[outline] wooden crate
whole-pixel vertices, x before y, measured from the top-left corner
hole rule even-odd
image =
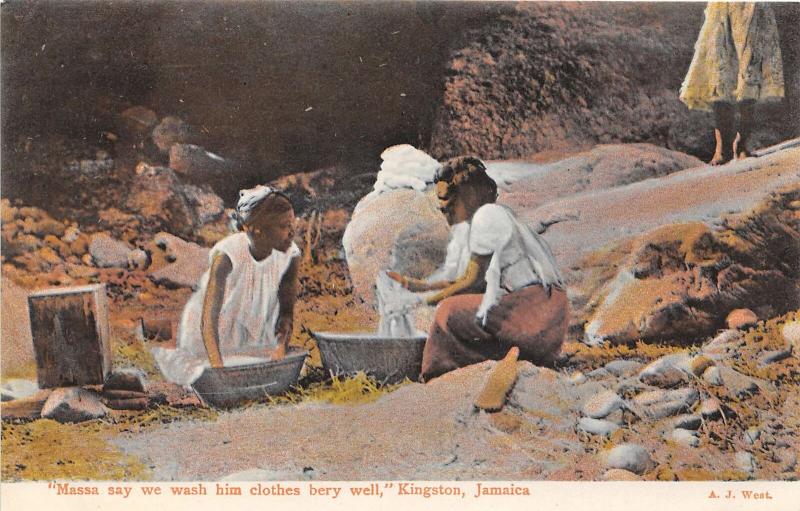
[[[92,384],[102,384],[111,367],[108,316],[108,305],[104,284],[86,286],[57,288],[31,293],[28,298],[33,342],[36,358],[39,388],[65,387]]]

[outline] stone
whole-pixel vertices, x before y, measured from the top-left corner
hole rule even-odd
[[[149,263],[149,256],[146,251],[140,249],[136,249],[131,251],[128,255],[128,259],[127,264],[128,268],[135,270],[144,270],[148,267]]]
[[[29,293],[4,275],[0,282],[2,289],[2,299],[0,303],[2,311],[0,318],[0,369],[4,375],[34,365],[35,358],[30,323],[30,318],[27,297]]]
[[[43,247],[36,253],[38,258],[52,265],[56,265],[63,262],[59,255],[56,251],[49,247]]]
[[[672,422],[672,427],[676,429],[697,430],[700,426],[702,422],[701,416],[696,414],[686,414],[675,417],[675,418]]]
[[[738,330],[745,330],[756,325],[758,321],[758,318],[752,310],[748,309],[733,309],[728,315],[725,320],[728,328]]]
[[[744,345],[744,335],[742,331],[728,329],[721,332],[703,347],[703,353],[713,360],[721,360],[732,357],[737,355],[740,347]]]
[[[600,379],[607,378],[613,376],[604,366],[599,368],[595,369],[586,374],[587,377],[594,379]]]
[[[713,367],[709,367],[704,371],[702,376],[704,381],[713,386],[719,386],[723,384],[720,369],[715,366]]]
[[[125,207],[140,216],[144,224],[149,229],[161,229],[180,235],[190,236],[195,226],[195,217],[193,208],[183,192],[184,184],[179,180],[174,171],[168,168],[140,164],[137,168],[137,175],[132,185],[125,202]]]
[[[191,133],[188,124],[179,118],[173,116],[169,116],[162,119],[160,123],[153,129],[152,135],[152,139],[156,146],[164,153],[168,152],[174,144],[187,143],[191,141]]]
[[[614,392],[609,390],[604,392],[599,393],[591,397],[588,401],[584,403],[583,409],[583,413],[590,418],[599,419],[605,417],[611,413],[625,406],[624,401]]]
[[[609,436],[620,428],[617,424],[606,420],[590,418],[591,417],[581,417],[577,424],[577,429],[594,435],[605,436]]]
[[[687,447],[697,447],[699,444],[699,439],[696,431],[688,430],[689,429],[676,428],[667,433],[665,437],[679,445]]]
[[[634,374],[642,367],[642,363],[631,360],[615,360],[608,363],[604,366],[607,371],[618,377],[629,376]]]
[[[60,257],[65,259],[71,255],[72,255],[69,245],[65,243],[60,239],[53,235],[47,235],[43,240],[46,247],[51,249],[57,252]]]
[[[699,397],[699,393],[694,388],[684,388],[675,390],[661,390],[647,391],[637,395],[633,398],[633,402],[638,412],[653,419],[659,419],[677,414],[678,413],[689,410]]]
[[[154,283],[174,288],[183,287],[194,287],[208,268],[209,249],[187,241],[168,233],[161,232],[156,235],[148,246],[152,261],[147,275]]]
[[[763,352],[759,357],[759,365],[763,367],[789,358],[792,354],[792,347],[784,349],[778,350],[772,350]]]
[[[639,445],[627,443],[615,447],[607,453],[606,465],[610,468],[627,470],[638,475],[641,475],[654,467],[654,463],[647,450],[643,447]]]
[[[34,395],[40,390],[36,382],[31,380],[21,379],[9,379],[0,386],[0,401],[8,401],[26,398]]]
[[[71,422],[76,423],[103,417],[107,414],[107,410],[95,393],[78,387],[58,388],[52,392],[43,406],[41,413],[42,417],[65,423]]]
[[[145,138],[151,131],[158,121],[158,117],[156,113],[150,109],[140,105],[125,109],[120,115],[120,129],[124,135],[137,141]]]
[[[752,445],[758,440],[761,435],[760,429],[756,427],[751,427],[746,430],[743,434],[743,439],[747,444]]]
[[[602,475],[601,479],[604,481],[640,481],[643,479],[634,473],[627,470],[621,469],[609,469]]]
[[[690,360],[689,365],[690,370],[693,375],[698,377],[702,375],[708,368],[715,365],[715,362],[710,358],[706,356],[702,355],[698,355]]]
[[[169,167],[185,179],[196,184],[204,183],[213,187],[217,190],[225,190],[229,188],[231,173],[235,168],[235,163],[226,159],[199,146],[191,144],[173,144],[169,151]]]
[[[783,327],[781,331],[783,337],[788,347],[791,347],[796,357],[800,357],[800,321],[794,320],[796,321],[787,322]]]
[[[777,456],[780,464],[781,471],[784,473],[792,472],[796,469],[797,465],[797,451],[793,449],[789,448],[779,449]]]
[[[755,458],[751,453],[744,451],[740,451],[735,454],[735,461],[737,468],[751,475],[755,472],[756,468],[756,462]]]
[[[67,263],[65,266],[66,271],[69,276],[76,279],[91,279],[99,277],[99,272],[96,268],[77,264]]]
[[[667,355],[655,360],[643,368],[639,373],[639,379],[646,384],[665,388],[677,386],[687,382],[690,362],[690,356],[686,353],[678,353],[671,355]]]
[[[126,368],[122,369],[115,369],[107,375],[103,384],[103,391],[115,390],[119,390],[135,392],[146,392],[147,383],[147,379],[145,374],[142,370],[134,368]]]
[[[582,372],[580,371],[576,371],[570,375],[570,381],[575,384],[580,384],[584,383],[588,380],[587,379],[586,375]]]
[[[443,215],[439,210],[433,190],[422,192],[411,189],[398,189],[373,196],[367,196],[358,203],[344,233],[342,241],[355,294],[371,306],[375,306],[373,289],[378,272],[390,268],[414,278],[424,278],[444,263],[449,234],[449,228]]]
[[[193,210],[195,226],[202,226],[206,224],[222,218],[225,212],[224,201],[210,189],[191,185],[184,185],[183,192],[189,204]]]
[[[53,235],[57,237],[61,237],[64,234],[65,228],[64,224],[47,216],[37,221],[27,222],[30,218],[26,219],[26,224],[23,230],[27,233],[32,234],[39,238],[43,238],[48,235]]]
[[[614,391],[620,394],[631,392],[635,393],[642,392],[653,388],[642,382],[636,377],[630,377],[622,380],[617,383],[614,387]]]
[[[721,417],[722,411],[720,402],[715,398],[707,398],[702,401],[699,407],[698,411],[702,417],[708,419],[713,420]]]
[[[89,252],[95,265],[101,268],[117,267],[118,268],[126,268],[128,263],[128,256],[132,250],[128,244],[122,241],[112,238],[109,234],[101,232],[93,235],[89,247]]]
[[[720,367],[720,374],[724,387],[729,394],[736,398],[741,399],[759,392],[760,388],[756,380],[728,367]]]

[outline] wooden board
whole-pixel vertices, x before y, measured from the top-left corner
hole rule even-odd
[[[28,297],[33,341],[36,358],[39,388],[64,387],[91,384],[102,384],[111,367],[108,318],[108,306],[104,284],[87,286],[58,288],[33,293]]]

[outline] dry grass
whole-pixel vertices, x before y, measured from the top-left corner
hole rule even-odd
[[[397,389],[408,381],[390,385],[381,385],[362,371],[350,377],[341,378],[334,375],[329,382],[312,383],[307,387],[298,387],[284,395],[270,398],[269,404],[298,404],[304,402],[320,402],[343,405],[365,404],[376,400],[382,396]]]

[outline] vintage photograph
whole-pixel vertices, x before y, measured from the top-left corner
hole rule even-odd
[[[151,0],[4,0],[1,5],[2,350],[1,354],[2,483],[50,482],[57,495],[92,494],[92,481],[171,482],[191,496],[252,481],[277,496],[291,482],[388,481],[372,490],[427,497],[465,492],[462,486],[425,485],[424,481],[473,481],[465,498],[528,495],[527,481],[797,481],[800,435],[800,3]],[[745,500],[773,498],[754,486]]]

